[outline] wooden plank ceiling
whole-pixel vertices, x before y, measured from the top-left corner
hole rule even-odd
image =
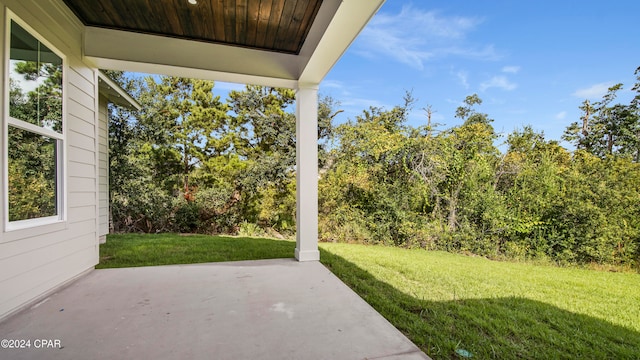
[[[323,0],[63,0],[85,25],[195,40],[294,54],[299,53]]]

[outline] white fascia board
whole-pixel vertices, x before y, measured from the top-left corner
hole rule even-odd
[[[338,9],[309,60],[301,73],[298,81],[302,84],[319,84],[347,49],[370,20],[377,12],[385,0],[342,0]]]
[[[86,27],[83,40],[83,58],[99,68],[181,76],[232,82],[279,86],[294,87],[304,58],[294,55],[216,44],[145,34],[92,27]]]
[[[103,73],[100,71],[98,71],[99,85],[99,90],[100,94],[104,94],[109,100],[117,105],[137,110],[141,110],[141,105],[123,89],[116,83]]]

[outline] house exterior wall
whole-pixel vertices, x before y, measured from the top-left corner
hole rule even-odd
[[[69,10],[54,0],[0,0],[0,12],[3,20],[0,29],[0,40],[5,50],[7,8],[15,14],[66,56],[67,66],[64,71],[65,82],[64,138],[65,158],[63,168],[64,177],[65,215],[64,221],[51,224],[9,231],[4,220],[0,222],[0,320],[67,282],[93,268],[98,261],[99,214],[98,164],[99,158],[99,130],[96,110],[98,106],[98,89],[97,72],[81,60],[82,26]],[[3,171],[6,167],[6,155],[2,153],[0,157]],[[7,81],[4,66],[1,75],[3,85]],[[5,113],[5,95],[3,89],[2,114]],[[3,153],[6,139],[0,138]],[[4,210],[0,210],[0,218],[5,219]],[[4,137],[4,132],[0,132],[0,137]],[[0,181],[5,182],[4,174]],[[5,189],[5,183],[0,188]]]
[[[102,243],[106,242],[106,236],[109,232],[109,166],[108,143],[108,99],[103,95],[99,96],[98,117],[98,184],[99,200],[98,204],[99,210],[99,226],[98,228],[99,242]]]

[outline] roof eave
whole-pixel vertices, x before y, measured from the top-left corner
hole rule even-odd
[[[120,86],[112,80],[106,75],[102,71],[98,71],[99,85],[99,93],[107,98],[111,102],[117,105],[133,110],[141,110],[141,104],[132,97]]]
[[[324,0],[308,35],[305,43],[298,55],[275,52],[146,34],[92,27],[85,27],[83,39],[83,55],[85,60],[100,68],[180,76],[246,84],[253,84],[278,87],[296,88],[303,84],[319,84],[362,30],[384,2],[384,0]]]

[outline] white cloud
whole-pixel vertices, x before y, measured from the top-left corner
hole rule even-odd
[[[465,88],[465,89],[469,89],[470,86],[468,82],[468,74],[466,71],[460,70],[455,74],[458,79],[459,79],[461,83]]]
[[[506,76],[495,76],[487,81],[483,82],[480,86],[480,91],[484,91],[490,88],[498,88],[509,91],[513,90],[517,88],[517,84],[510,82]]]
[[[321,88],[329,88],[340,89],[340,90],[344,89],[344,83],[340,81],[336,80],[323,80],[320,85]]]
[[[567,114],[567,112],[566,111],[562,111],[558,113],[555,116],[556,119],[559,120],[564,120],[566,118]]]
[[[456,56],[486,60],[498,60],[500,56],[495,49],[493,45],[487,45],[483,47],[471,47],[471,48],[458,45],[458,46],[436,48],[434,51],[439,56]]]
[[[502,68],[502,72],[506,73],[510,73],[515,74],[519,72],[520,70],[520,66],[506,66]]]
[[[363,31],[356,42],[355,51],[361,55],[372,58],[381,56],[392,58],[399,62],[420,70],[424,69],[424,63],[434,57],[453,56],[460,56],[487,59],[494,59],[498,57],[495,50],[492,46],[471,46],[464,43],[465,36],[472,31],[483,21],[479,18],[456,16],[446,16],[434,11],[426,11],[407,5],[398,14],[384,13],[378,13]]]
[[[616,83],[612,82],[605,82],[601,83],[595,84],[589,87],[579,89],[575,91],[572,95],[576,97],[587,99],[591,99],[600,98],[607,93],[609,87],[613,86]]]

